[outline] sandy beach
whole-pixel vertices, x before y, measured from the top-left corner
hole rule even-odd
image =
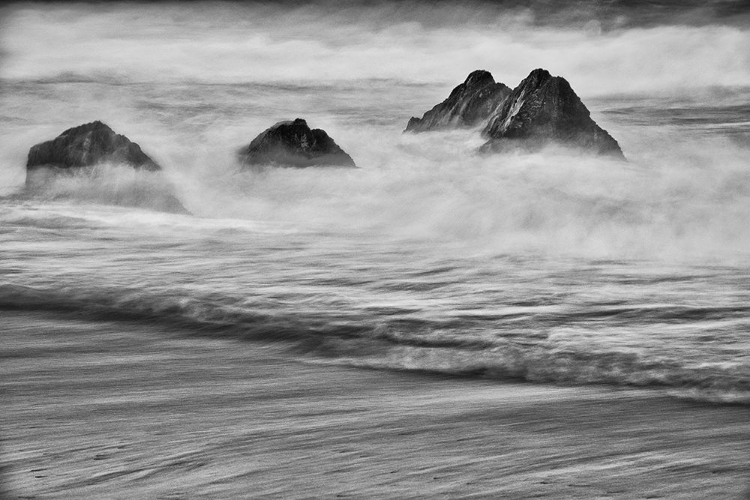
[[[277,345],[185,336],[178,331],[139,323],[91,322],[76,319],[3,311],[0,374],[3,398],[1,459],[7,498],[559,498],[748,498],[747,479],[750,475],[750,407],[720,406],[681,401],[650,391],[540,386],[357,369],[297,361]]]

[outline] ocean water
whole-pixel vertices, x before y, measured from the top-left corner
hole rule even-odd
[[[577,8],[549,11],[480,3],[457,7],[442,4],[388,3],[343,7],[332,4],[167,4],[61,5],[17,4],[2,8],[0,86],[0,310],[63,314],[96,322],[118,320],[177,325],[189,336],[225,337],[288,346],[288,356],[318,363],[449,374],[503,381],[647,388],[707,402],[750,404],[750,23],[744,10],[727,2],[680,7],[668,3],[598,11]],[[557,147],[533,154],[477,156],[482,140],[477,129],[402,135],[409,117],[420,115],[442,100],[472,70],[485,69],[512,88],[536,66],[568,79],[598,123],[618,140],[629,162],[587,157]],[[117,165],[102,165],[95,176],[63,178],[43,190],[25,190],[25,159],[31,145],[54,138],[66,128],[99,119],[133,140],[165,169],[161,174],[135,172]],[[234,153],[275,122],[299,117],[328,132],[360,167],[354,170],[328,169],[241,171]],[[192,215],[167,214],[131,204],[173,192]]]

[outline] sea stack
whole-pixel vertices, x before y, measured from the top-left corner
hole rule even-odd
[[[84,199],[100,203],[140,207],[175,213],[190,214],[173,194],[173,187],[161,176],[122,183],[117,182],[111,183],[105,176],[113,172],[105,172],[100,176],[95,167],[102,164],[107,164],[151,172],[161,172],[161,167],[143,152],[138,144],[131,142],[127,137],[118,134],[99,120],[66,130],[55,139],[35,145],[29,151],[27,163],[26,189],[38,195]],[[81,173],[86,174],[81,177],[91,183],[84,189],[66,189],[65,185],[57,187],[55,181],[59,176],[73,176]]]
[[[109,127],[100,121],[96,121],[66,130],[59,136],[53,140],[38,144],[31,148],[28,156],[27,167],[29,171],[42,167],[49,167],[61,169],[69,169],[79,167],[88,167],[103,163],[125,164],[137,169],[143,169],[149,171],[156,171],[162,168],[157,164],[142,151],[139,145],[130,141],[127,137],[117,134]]]
[[[447,99],[426,112],[421,119],[412,116],[404,132],[422,132],[434,130],[477,126],[497,112],[499,108],[511,92],[510,88],[501,83],[496,83],[491,73],[483,70],[477,70],[469,74],[465,82],[455,87]]]
[[[568,82],[562,77],[552,76],[545,69],[535,69],[513,90],[496,115],[492,117],[482,134],[489,139],[479,150],[484,153],[496,152],[519,147],[525,150],[535,150],[552,143],[557,143],[591,153],[625,159],[616,140],[594,122],[589,111],[572,89]]]
[[[304,119],[298,118],[292,121],[283,121],[274,125],[257,136],[250,144],[239,151],[238,155],[243,166],[253,167],[272,166],[301,168],[325,166],[356,168],[355,164],[351,157],[339,147],[327,133],[320,129],[310,129]]]

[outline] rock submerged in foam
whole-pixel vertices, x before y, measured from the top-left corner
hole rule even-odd
[[[479,149],[483,154],[518,148],[525,150],[536,150],[554,142],[589,153],[623,159],[625,158],[616,140],[605,130],[598,126],[590,116],[589,111],[564,78],[552,75],[544,69],[534,69],[511,93],[497,114],[490,119],[482,134],[489,140]]]
[[[243,166],[247,167],[260,166],[273,166],[303,168],[324,166],[356,168],[352,158],[338,146],[332,138],[324,131],[320,129],[311,129],[304,119],[298,118],[292,121],[282,121],[269,128],[256,137],[250,144],[239,151],[238,155]]]
[[[161,170],[161,167],[143,152],[138,144],[132,142],[126,137],[116,133],[108,126],[100,121],[95,121],[90,123],[67,129],[55,139],[35,145],[30,149],[26,166],[28,170],[43,167],[66,169],[80,167],[88,167],[103,163],[124,164],[137,169],[143,169],[149,171]]]
[[[54,139],[33,146],[29,151],[27,163],[26,189],[32,192],[56,197],[77,198],[117,205],[134,206],[175,213],[189,213],[172,193],[173,189],[160,176],[146,182],[132,180],[128,183],[108,183],[96,178],[100,175],[96,167],[105,165],[116,167],[125,166],[131,169],[157,173],[163,169],[141,150],[140,146],[122,135],[116,133],[108,126],[99,120],[68,129]],[[88,191],[70,190],[70,186],[57,186],[56,181],[61,177],[74,177],[91,180]]]
[[[422,118],[411,117],[404,132],[424,132],[434,130],[477,126],[492,116],[503,103],[511,92],[510,88],[501,83],[496,83],[491,73],[483,70],[477,70],[469,74],[465,82],[454,88],[447,99],[435,106],[424,114]]]

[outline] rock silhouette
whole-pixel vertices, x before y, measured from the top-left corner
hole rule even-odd
[[[497,83],[489,72],[482,70],[477,70],[469,74],[465,82],[455,87],[447,99],[426,112],[422,118],[411,117],[404,132],[421,132],[441,129],[467,127],[471,127],[479,124],[494,114],[511,92],[510,88],[501,83]]]
[[[79,167],[88,167],[102,163],[125,164],[137,169],[144,169],[150,171],[161,170],[160,166],[156,163],[143,152],[138,144],[131,142],[127,137],[117,134],[109,127],[100,121],[96,121],[66,130],[59,136],[53,140],[38,144],[32,147],[29,152],[27,164],[27,169],[31,170],[40,167],[53,167],[65,169]]]
[[[238,153],[243,166],[276,166],[301,168],[319,166],[348,167],[357,167],[349,155],[341,149],[327,133],[320,129],[310,129],[304,119],[298,118],[293,121],[283,121],[278,123],[261,133],[247,146],[241,149]]]
[[[543,69],[536,69],[514,89],[497,114],[490,119],[482,134],[489,139],[480,149],[480,153],[495,152],[517,147],[524,149],[538,149],[550,143],[558,143],[580,149],[591,153],[625,159],[616,140],[594,122],[588,110],[564,78],[551,76],[549,72]]]

